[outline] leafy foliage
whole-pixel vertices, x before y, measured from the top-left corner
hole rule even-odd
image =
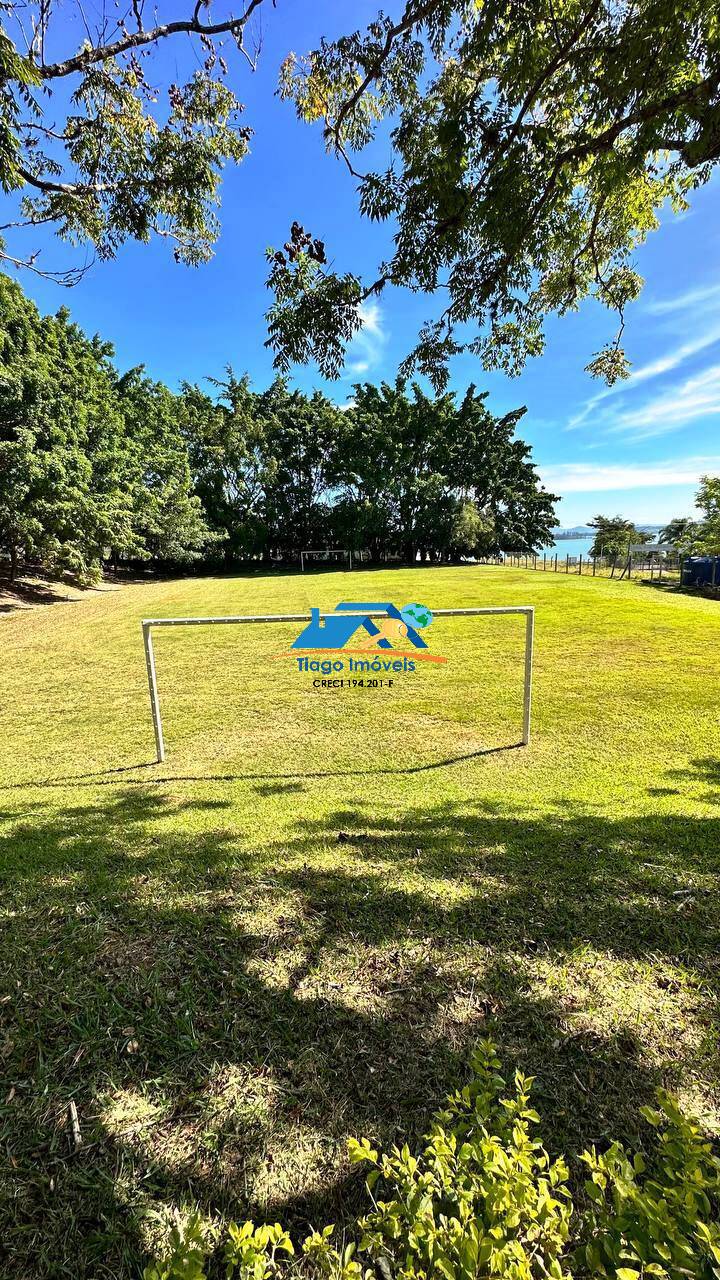
[[[204,1280],[205,1276],[204,1264],[207,1253],[207,1247],[200,1218],[197,1213],[191,1213],[184,1222],[173,1223],[168,1242],[169,1247],[168,1252],[163,1259],[144,1268],[144,1280]]]
[[[272,269],[269,283],[277,292],[269,333],[279,367],[308,354],[335,368],[354,325],[347,304],[392,285],[430,292],[447,289],[448,301],[440,318],[426,322],[402,372],[420,368],[441,390],[447,382],[447,359],[462,349],[477,355],[486,368],[517,372],[528,357],[542,352],[544,317],[572,311],[589,295],[618,315],[618,331],[586,366],[609,383],[628,375],[621,339],[625,310],[643,285],[632,264],[634,250],[658,224],[658,210],[666,203],[684,210],[690,191],[706,181],[720,154],[720,30],[715,9],[699,0],[648,0],[622,7],[605,0],[487,0],[407,0],[396,19],[382,13],[367,27],[284,63],[280,88],[305,122],[322,121],[327,149],[342,158],[359,184],[359,210],[370,219],[394,223],[394,248],[369,284],[301,260]],[[378,122],[391,125],[389,161],[383,170],[359,171],[357,154],[375,138]]]
[[[229,369],[214,399],[196,386],[184,386],[179,396],[135,368],[120,377],[112,364],[112,348],[97,338],[87,339],[64,312],[43,319],[14,283],[0,276],[0,550],[10,559],[12,573],[24,558],[87,578],[97,576],[102,562],[143,561],[176,565],[221,556],[230,564],[253,558],[296,558],[302,548],[338,545],[382,556],[453,558],[505,548],[529,549],[552,536],[555,497],[542,488],[526,445],[513,437],[523,409],[496,419],[488,410],[485,397],[470,387],[459,405],[451,394],[434,399],[404,385],[357,386],[355,404],[344,414],[321,393],[305,396],[277,378],[265,392],[255,393]]]
[[[376,559],[386,548],[412,561],[417,553],[439,559],[468,554],[486,554],[499,549],[528,549],[549,540],[556,522],[554,511],[556,497],[543,489],[526,445],[513,437],[524,409],[497,418],[487,409],[486,396],[470,386],[459,404],[451,393],[432,398],[413,385],[410,394],[401,379],[394,386],[363,384],[355,387],[354,406],[344,415],[343,434],[332,479],[340,491],[339,514],[345,513],[349,545],[370,548]]]
[[[589,553],[590,556],[603,556],[615,558],[627,557],[629,545],[650,542],[652,535],[637,528],[633,522],[621,516],[611,517],[598,515],[590,523],[590,527],[596,530],[595,537]]]
[[[613,1142],[607,1152],[599,1154],[594,1150],[582,1154],[591,1176],[585,1187],[592,1206],[586,1216],[584,1229],[589,1240],[581,1254],[592,1276],[615,1276],[619,1280],[638,1280],[645,1275],[667,1280],[680,1280],[684,1277],[717,1277],[720,1270],[720,1225],[717,1219],[720,1190],[720,1162],[696,1124],[682,1114],[675,1101],[664,1091],[659,1091],[657,1108],[644,1107],[641,1114],[659,1133],[658,1152],[650,1170],[639,1153],[631,1157],[620,1143]]]
[[[90,244],[99,258],[112,258],[129,237],[146,243],[154,234],[171,240],[176,261],[196,265],[209,259],[220,228],[216,213],[221,172],[227,161],[239,162],[246,156],[252,130],[242,122],[243,107],[226,81],[228,65],[220,50],[220,37],[228,36],[244,54],[243,35],[249,16],[262,0],[250,0],[246,13],[210,23],[203,22],[199,3],[187,18],[162,21],[155,9],[156,26],[145,26],[142,3],[133,5],[135,31],[127,29],[127,12],[113,23],[106,15],[94,31],[80,6],[60,14],[44,0],[25,14],[18,5],[6,5],[7,30],[0,30],[0,182],[6,192],[19,192],[17,216],[8,229],[51,223],[61,238],[73,244]],[[157,86],[146,72],[145,59],[175,34],[194,37],[203,58],[186,82]],[[57,271],[40,269],[37,252],[22,260],[12,256],[0,240],[0,258],[72,285],[86,268]],[[75,36],[80,46],[68,56],[52,62],[48,52]],[[67,86],[58,102],[50,86]]]
[[[403,1277],[438,1275],[447,1280],[469,1279],[478,1275],[503,1276],[511,1280],[529,1280],[533,1276],[548,1275],[559,1280],[565,1275],[560,1261],[568,1239],[571,1207],[567,1185],[567,1167],[562,1159],[551,1162],[541,1145],[531,1137],[530,1129],[540,1118],[528,1103],[531,1080],[517,1073],[513,1097],[503,1097],[504,1082],[498,1074],[500,1063],[492,1044],[484,1041],[473,1056],[473,1082],[449,1098],[445,1109],[436,1115],[423,1152],[416,1159],[406,1146],[380,1158],[367,1142],[350,1144],[350,1160],[372,1164],[367,1186],[372,1192],[379,1180],[392,1191],[392,1200],[378,1200],[374,1211],[360,1222],[359,1252],[376,1261],[386,1259]]]
[[[143,379],[138,370],[119,380],[111,362],[112,349],[98,338],[87,339],[62,310],[54,317],[41,317],[15,284],[0,275],[0,547],[9,557],[12,577],[20,560],[31,559],[54,571],[69,571],[85,581],[97,577],[103,560],[117,561],[122,558],[182,561],[192,557],[211,540],[198,499],[192,492],[187,455],[174,418],[172,393]]]
[[[544,347],[544,318],[573,310],[590,295],[617,315],[617,329],[586,367],[611,384],[629,372],[621,341],[625,310],[642,288],[632,257],[667,203],[681,211],[720,158],[720,29],[715,6],[702,0],[640,0],[629,7],[602,0],[405,0],[394,17],[381,11],[366,29],[349,32],[300,58],[290,53],[281,69],[280,94],[292,100],[302,122],[322,122],[327,149],[343,160],[358,185],[361,215],[393,224],[393,249],[367,284],[351,269],[328,267],[325,244],[295,221],[284,249],[267,249],[273,302],[268,313],[269,340],[280,372],[313,359],[327,376],[337,375],[348,343],[359,328],[361,302],[391,285],[432,293],[447,288],[447,306],[424,326],[401,371],[407,377],[416,367],[444,389],[449,358],[464,349],[479,357],[485,368],[516,372]],[[6,29],[0,30],[0,184],[20,198],[15,227],[49,223],[71,244],[91,244],[99,257],[112,257],[129,237],[145,242],[155,234],[172,240],[176,260],[195,265],[208,259],[218,234],[219,179],[225,163],[243,160],[252,133],[228,78],[225,38],[255,66],[244,42],[246,27],[264,0],[247,0],[243,13],[208,17],[203,3],[146,26],[142,4],[133,3],[133,30],[126,14],[91,27],[81,7],[59,18],[51,1],[5,6]],[[193,39],[198,66],[185,82],[158,85],[161,44],[179,35]],[[358,156],[381,128],[390,141],[387,162],[376,170],[360,170]],[[49,52],[67,31],[77,42],[74,51],[53,61]],[[48,102],[55,84],[68,85],[58,121]],[[0,258],[39,271],[36,253],[19,260],[0,246]],[[73,283],[84,269],[45,273]]]
[[[703,476],[696,497],[696,504],[703,513],[703,518],[699,525],[698,534],[695,544],[695,549],[706,554],[720,554],[720,477]]]
[[[720,478],[706,475],[700,478],[700,486],[695,498],[696,507],[702,512],[702,518],[698,520],[682,517],[671,520],[658,536],[661,542],[672,542],[682,554],[703,554],[716,555],[720,554]]]
[[[553,507],[557,499],[542,488],[526,445],[513,437],[523,409],[496,419],[487,408],[486,397],[470,387],[459,405],[452,395],[430,398],[416,386],[357,384],[353,404],[344,414],[319,393],[307,398],[279,380],[258,396],[230,373],[220,387],[220,403],[214,406],[195,388],[186,388],[183,400],[191,462],[212,526],[226,535],[225,547],[230,560],[241,554],[296,557],[302,547],[333,545],[368,551],[374,561],[390,554],[413,562],[417,555],[438,560],[492,552],[500,547],[526,549],[548,540],[556,523]]]
[[[252,1223],[247,1222],[240,1226],[230,1223],[224,1255],[228,1280],[238,1271],[247,1280],[268,1280],[278,1272],[277,1254],[294,1255],[294,1249],[291,1239],[279,1224],[266,1224],[255,1228]]]
[[[692,551],[698,538],[701,526],[698,522],[686,517],[671,519],[668,524],[660,530],[658,537],[659,543],[672,544],[683,554]]]
[[[588,1208],[575,1210],[568,1187],[568,1165],[562,1156],[552,1160],[532,1132],[541,1119],[529,1103],[532,1080],[516,1072],[513,1092],[507,1096],[494,1043],[486,1039],[474,1050],[471,1083],[451,1095],[435,1117],[421,1153],[415,1157],[407,1145],[380,1156],[367,1139],[349,1141],[350,1162],[372,1166],[366,1182],[374,1207],[358,1224],[358,1238],[339,1251],[333,1243],[334,1226],[313,1231],[303,1242],[300,1257],[310,1263],[311,1273],[339,1280],[370,1280],[395,1276],[403,1280],[472,1280],[501,1276],[508,1280],[570,1280],[588,1277],[639,1280],[646,1275],[665,1280],[713,1280],[720,1264],[720,1160],[698,1129],[664,1090],[658,1093],[658,1108],[642,1108],[642,1114],[659,1135],[650,1167],[639,1153],[631,1157],[617,1141],[603,1154],[584,1152],[580,1158],[591,1174],[585,1185]],[[281,1225],[230,1224],[224,1251],[228,1279],[238,1272],[240,1280],[267,1280],[287,1270],[295,1248]],[[145,1280],[175,1280],[186,1254],[196,1266],[197,1236],[191,1231],[188,1248],[175,1231],[167,1261],[145,1269]]]

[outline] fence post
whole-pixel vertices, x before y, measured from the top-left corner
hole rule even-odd
[[[556,552],[554,560],[554,572],[557,573],[558,569],[558,553]]]
[[[546,570],[546,553],[543,553],[543,572],[547,571]]]
[[[567,575],[569,572],[569,553],[566,553],[566,562],[565,571]]]
[[[593,561],[592,566],[592,576],[596,576],[596,556],[593,556],[592,561]]]
[[[581,553],[579,557],[579,562],[578,575],[582,577],[582,562],[583,558]]]

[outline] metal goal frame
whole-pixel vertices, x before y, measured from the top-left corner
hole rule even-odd
[[[276,615],[250,615],[215,617],[175,618],[158,618],[141,620],[146,666],[157,757],[157,764],[165,761],[165,747],[158,691],[155,658],[152,637],[153,628],[184,626],[202,626],[308,622],[312,619],[309,613]],[[525,643],[522,741],[517,745],[528,746],[530,739],[534,637],[534,606],[513,606],[509,607],[488,607],[433,610],[433,617],[465,617],[511,615],[525,616]],[[358,615],[366,617],[386,617],[382,610],[358,611]],[[321,617],[332,616],[324,613]]]
[[[348,570],[352,570],[353,566],[353,554],[351,549],[335,548],[326,548],[322,549],[302,549],[300,552],[300,562],[301,572],[305,572],[305,565],[304,561],[306,556],[335,554],[347,557],[347,566]]]

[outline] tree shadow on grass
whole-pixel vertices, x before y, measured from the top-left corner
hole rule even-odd
[[[0,581],[0,613],[10,613],[42,605],[61,603],[77,603],[76,599],[63,594],[63,584],[19,580],[12,584]]]
[[[149,1204],[198,1202],[210,1213],[273,1215],[299,1228],[310,1220],[345,1221],[363,1201],[362,1179],[350,1174],[342,1151],[348,1134],[415,1141],[446,1092],[462,1077],[469,1044],[491,1025],[510,1072],[516,1065],[538,1076],[537,1098],[549,1147],[577,1152],[586,1142],[642,1138],[637,1110],[661,1079],[670,1084],[697,1069],[693,1036],[654,1049],[633,1013],[605,1020],[573,985],[573,958],[597,954],[601,989],[611,964],[636,966],[635,977],[671,1009],[678,970],[691,968],[709,1018],[718,984],[718,898],[703,892],[719,872],[720,819],[501,815],[482,804],[409,811],[399,823],[354,810],[299,824],[291,836],[262,853],[252,852],[235,826],[178,832],[174,817],[223,806],[132,787],[99,802],[21,821],[0,843],[0,883],[9,921],[0,941],[0,1047],[10,1088],[0,1112],[0,1131],[12,1165],[12,1182],[0,1183],[3,1249],[14,1275],[130,1278],[140,1272],[144,1250],[142,1215]],[[68,1121],[68,1102],[76,1103],[84,1142],[75,1150]],[[342,831],[336,863],[312,861]]]
[[[671,777],[681,780],[701,781],[708,784],[711,789],[706,799],[714,804],[720,802],[720,759],[712,757],[696,758],[689,762],[689,767],[684,769],[671,771]]]

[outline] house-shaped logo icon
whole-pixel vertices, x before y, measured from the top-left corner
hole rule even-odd
[[[332,614],[321,614],[319,608],[312,608],[310,621],[291,646],[293,650],[339,650],[345,648],[352,641],[351,649],[391,650],[397,647],[410,644],[417,649],[427,649],[427,644],[409,619],[407,611],[401,611],[390,602],[375,603],[339,602]],[[372,613],[384,615],[375,619],[371,617]]]

